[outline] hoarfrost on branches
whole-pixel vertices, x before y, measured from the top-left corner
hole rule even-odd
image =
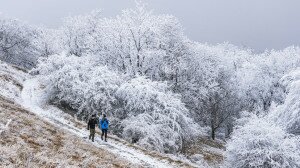
[[[55,55],[43,60],[36,69],[31,72],[36,73],[41,77],[44,84],[48,93],[48,97],[49,101],[52,101],[57,104],[65,104],[73,109],[78,110],[77,114],[82,116],[85,118],[89,116],[89,114],[96,113],[106,113],[112,109],[112,105],[116,100],[114,96],[114,93],[122,81],[122,76],[119,75],[111,71],[104,66],[95,65],[94,61],[88,58],[83,58],[75,56]]]
[[[144,146],[153,148],[159,151],[164,151],[170,153],[177,151],[181,149],[183,141],[193,135],[193,133],[200,132],[197,126],[189,116],[188,110],[185,107],[181,101],[179,95],[172,93],[166,83],[160,82],[155,82],[145,78],[146,77],[139,77],[133,79],[126,83],[120,86],[116,93],[117,97],[125,102],[125,109],[128,113],[126,114],[127,118],[121,122],[124,128],[123,137]]]
[[[253,114],[248,120],[248,122],[242,126],[237,128],[233,133],[232,137],[227,145],[226,154],[225,167],[239,168],[262,167],[282,168],[283,167],[295,167],[295,168],[300,166],[300,150],[299,137],[296,137],[287,133],[280,127],[269,121],[264,118],[259,118]]]

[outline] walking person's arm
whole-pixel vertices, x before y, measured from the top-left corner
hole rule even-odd
[[[100,122],[101,121],[100,118],[97,118],[97,124],[99,129],[101,129]]]
[[[99,129],[102,130],[102,122],[103,124],[102,118],[99,123]]]
[[[88,131],[89,129],[90,123],[90,119],[88,122],[87,129]]]

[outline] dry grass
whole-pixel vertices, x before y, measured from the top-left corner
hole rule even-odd
[[[15,65],[11,65],[11,67],[15,68],[16,70],[21,71],[25,73],[28,73],[28,70]]]
[[[2,80],[6,82],[10,82],[14,85],[21,90],[23,89],[23,85],[16,80],[16,79],[9,75],[5,74],[0,74],[0,80]]]
[[[199,154],[202,155],[204,160],[209,164],[213,166],[221,164],[223,161],[223,155],[222,151],[225,151],[225,147],[223,142],[211,140],[210,138],[206,137],[199,137],[191,143],[185,144],[183,148],[183,153],[187,156],[191,156]]]
[[[40,167],[44,168],[67,167],[121,167],[141,167],[138,165],[133,165],[106,150],[98,148],[71,134],[44,121],[40,118],[11,101],[0,96],[0,124],[4,125],[10,119],[12,120],[8,129],[1,133],[0,140],[0,167]]]

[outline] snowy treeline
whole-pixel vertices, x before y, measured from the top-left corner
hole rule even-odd
[[[57,40],[54,31],[43,28],[34,27],[27,24],[21,21],[14,19],[10,19],[0,14],[0,60],[4,61],[26,68],[30,69],[36,65],[37,59],[41,56],[47,56],[53,54],[54,48],[57,48],[54,50],[58,51],[58,46],[55,46]]]
[[[47,30],[42,28],[20,27],[21,22],[6,20],[1,20],[1,24],[13,22],[20,26],[2,26],[0,30],[1,46],[9,44],[3,38],[23,38],[33,44],[35,48],[26,47],[26,51],[34,50],[29,54],[36,56],[43,56],[33,71],[41,80],[45,87],[46,96],[52,103],[73,109],[81,117],[86,118],[93,113],[107,113],[112,121],[112,131],[132,142],[140,144],[148,148],[166,152],[173,152],[180,151],[183,142],[201,134],[208,134],[212,139],[229,137],[232,132],[233,137],[228,146],[228,163],[237,164],[232,166],[243,166],[260,165],[260,163],[251,163],[246,160],[242,163],[235,162],[239,154],[242,143],[249,144],[259,141],[264,141],[263,135],[270,136],[262,146],[253,146],[249,145],[249,149],[258,150],[265,145],[273,146],[277,151],[277,144],[290,141],[297,142],[292,135],[296,133],[299,125],[299,115],[292,110],[297,101],[293,96],[297,96],[296,86],[297,82],[286,84],[292,77],[288,76],[280,80],[283,76],[300,66],[300,48],[291,46],[281,51],[268,51],[258,54],[249,49],[243,49],[227,43],[215,45],[202,44],[189,40],[184,34],[183,28],[177,19],[170,15],[156,15],[146,9],[144,4],[138,3],[136,8],[125,10],[118,16],[114,18],[105,18],[101,16],[101,11],[96,11],[83,15],[65,18],[62,26],[56,30]],[[29,39],[5,33],[18,28],[26,32],[38,32],[35,39]],[[281,161],[290,156],[283,153],[292,146],[285,146],[279,149],[284,156],[279,156]],[[249,111],[253,116],[246,119],[241,115],[241,111]],[[275,104],[284,104],[276,110],[270,105]],[[3,49],[0,53],[2,59],[7,56]],[[8,52],[11,59],[19,56]],[[29,66],[24,62],[23,67],[32,67],[35,62]],[[246,124],[236,124],[245,119]],[[20,51],[12,50],[22,53],[25,49],[20,47]],[[27,58],[28,54],[22,54],[21,58]],[[249,137],[244,143],[241,138]],[[266,156],[273,164],[273,162],[272,157]],[[293,164],[284,162],[274,164]],[[256,129],[255,124],[261,124]],[[267,146],[265,150],[272,149]]]
[[[62,36],[62,45],[67,54],[82,57],[93,57],[96,63],[107,66],[108,68],[121,74],[125,74],[131,78],[138,76],[145,76],[155,81],[166,81],[174,93],[180,94],[189,112],[198,124],[210,127],[211,136],[214,138],[218,132],[229,134],[233,127],[232,120],[243,110],[268,110],[272,101],[283,102],[283,91],[278,81],[287,72],[299,65],[300,56],[298,47],[290,47],[282,51],[267,51],[261,54],[255,54],[250,50],[242,49],[226,43],[214,46],[205,44],[200,44],[189,40],[184,34],[183,29],[177,19],[169,15],[155,15],[150,11],[146,10],[144,4],[138,4],[136,9],[125,10],[121,15],[110,19],[101,17],[101,12],[96,11],[86,15],[66,18],[64,24],[60,29]]]

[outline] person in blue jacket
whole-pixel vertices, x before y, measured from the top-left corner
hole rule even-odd
[[[99,125],[99,129],[103,130],[102,131],[101,140],[103,140],[103,136],[105,136],[105,142],[107,142],[107,133],[109,125],[109,121],[107,119],[105,114],[103,114],[103,117],[100,121]]]

